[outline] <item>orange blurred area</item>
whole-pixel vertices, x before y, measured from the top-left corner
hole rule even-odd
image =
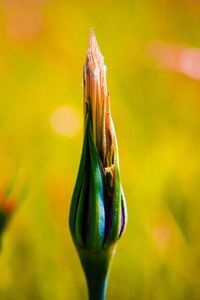
[[[2,237],[2,248],[0,256],[0,300],[68,300],[87,299],[87,289],[82,269],[69,233],[68,224],[69,207],[79,165],[83,135],[83,93],[82,82],[83,66],[85,62],[90,29],[93,28],[105,60],[112,115],[114,121],[118,139],[121,169],[121,178],[128,204],[129,220],[126,232],[117,247],[110,274],[107,299],[140,300],[200,300],[199,280],[200,242],[199,204],[200,151],[200,0],[128,1],[92,1],[36,0],[0,0],[0,204],[2,200],[2,193],[15,169],[19,164],[20,174],[13,187],[10,197],[16,199],[17,209]],[[29,192],[19,206],[17,200],[28,177]]]

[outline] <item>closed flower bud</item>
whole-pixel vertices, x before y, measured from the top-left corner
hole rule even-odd
[[[124,231],[127,220],[126,206],[125,199],[120,179],[118,149],[116,136],[110,110],[110,102],[106,84],[106,70],[103,57],[98,47],[94,33],[91,33],[86,63],[84,69],[84,140],[80,164],[70,209],[69,223],[71,234],[79,255],[87,278],[89,291],[90,299],[104,299],[105,295],[105,286],[110,260],[114,252],[116,243]]]

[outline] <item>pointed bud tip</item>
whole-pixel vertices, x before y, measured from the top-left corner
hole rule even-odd
[[[97,41],[93,28],[91,28],[90,33],[89,42],[89,46],[94,43],[97,45]]]
[[[90,34],[88,50],[87,55],[87,60],[86,64],[88,65],[89,69],[93,71],[94,73],[94,74],[98,72],[104,72],[104,59],[97,42],[97,40],[94,32],[93,29],[91,29]]]
[[[99,52],[100,52],[96,37],[93,29],[91,29],[90,34],[89,40],[88,51],[88,56],[93,55],[94,57],[96,53],[97,54]]]

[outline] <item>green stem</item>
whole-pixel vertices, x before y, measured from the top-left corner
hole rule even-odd
[[[98,276],[94,276],[97,277],[92,279],[87,279],[88,286],[88,290],[89,300],[105,300],[107,287],[107,277],[105,278],[98,278]]]
[[[110,263],[112,257],[114,252],[113,249],[108,251],[103,251],[99,254],[90,252],[90,251],[82,249],[79,249],[79,254],[80,258],[85,274],[87,282],[89,300],[105,300],[106,296],[108,278]]]

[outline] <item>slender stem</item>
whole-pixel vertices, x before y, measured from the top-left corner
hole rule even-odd
[[[110,263],[112,257],[114,252],[113,249],[108,251],[102,252],[98,254],[96,253],[92,253],[86,250],[81,249],[81,252],[79,248],[79,254],[80,258],[85,274],[87,282],[89,300],[105,300],[106,296],[108,278]]]
[[[90,280],[89,279],[87,280],[88,284],[88,290],[89,300],[105,300],[107,288],[107,278],[97,278],[97,275],[96,278],[94,278]]]

